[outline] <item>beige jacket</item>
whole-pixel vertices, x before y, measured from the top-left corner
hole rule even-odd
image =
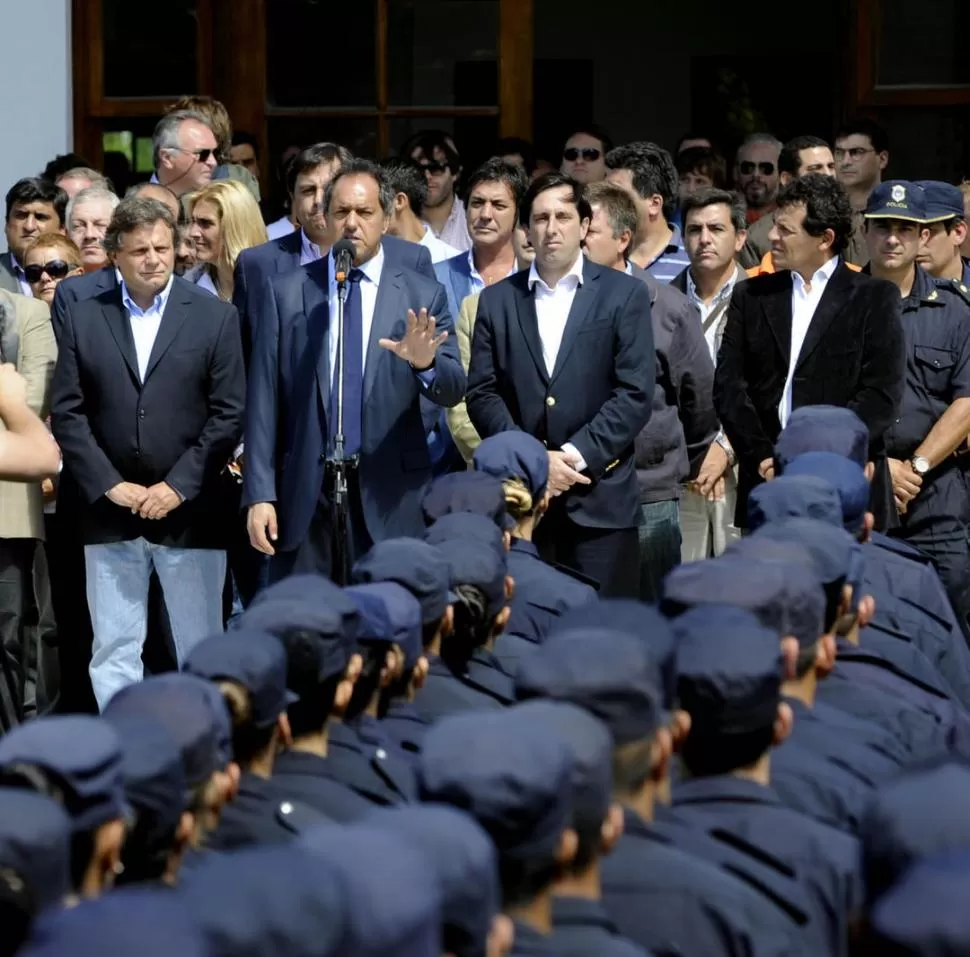
[[[455,444],[466,463],[471,463],[474,451],[482,440],[469,418],[465,399],[446,411],[447,422]],[[467,374],[470,363],[472,338],[480,294],[476,292],[466,297],[461,303],[456,324],[456,333],[462,366]]]
[[[0,348],[4,362],[13,363],[26,381],[28,406],[43,419],[50,413],[51,385],[57,354],[57,349],[48,307],[44,302],[0,289]],[[0,538],[11,539],[18,538],[44,540],[43,502],[40,483],[24,483],[0,481]]]

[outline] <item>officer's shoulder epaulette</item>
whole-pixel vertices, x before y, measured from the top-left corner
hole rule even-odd
[[[970,288],[962,280],[946,279],[936,279],[934,282],[934,288],[930,294],[931,299],[934,293],[943,298],[949,298],[956,297],[966,305],[970,307]]]

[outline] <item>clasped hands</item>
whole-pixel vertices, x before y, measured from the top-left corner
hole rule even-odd
[[[417,371],[425,371],[433,365],[437,349],[448,337],[448,331],[436,334],[436,318],[429,315],[427,308],[422,308],[417,315],[412,308],[408,310],[407,327],[404,337],[399,340],[381,338],[378,342],[380,347],[392,352],[400,358],[406,361]]]
[[[121,482],[107,492],[106,497],[116,505],[130,509],[133,514],[137,514],[144,519],[155,520],[162,519],[182,502],[179,494],[164,481],[148,487],[129,482]]]

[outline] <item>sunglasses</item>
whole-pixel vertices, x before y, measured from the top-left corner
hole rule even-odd
[[[430,174],[441,174],[450,170],[449,164],[437,161],[430,161],[425,163],[420,164],[424,172]]]
[[[206,163],[211,156],[216,160],[217,164],[220,162],[220,156],[218,150],[209,148],[194,150],[188,150],[176,147],[172,148],[185,154],[195,156],[197,161],[201,163]]]
[[[24,267],[24,274],[28,283],[33,284],[38,283],[45,273],[52,279],[59,280],[65,278],[69,272],[79,267],[73,264],[58,259],[46,263],[42,265],[34,264]]]
[[[769,176],[774,174],[775,170],[775,164],[767,161],[756,163],[752,161],[743,161],[739,163],[739,170],[742,175],[752,175],[756,169],[764,176]]]
[[[847,150],[838,148],[834,149],[833,154],[834,158],[839,161],[849,158],[855,161],[859,160],[868,153],[875,153],[874,148],[853,147]]]
[[[568,148],[563,151],[563,158],[570,162],[574,162],[581,157],[586,161],[591,162],[600,158],[602,150],[595,148]]]

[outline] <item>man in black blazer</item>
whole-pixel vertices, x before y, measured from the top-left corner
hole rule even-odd
[[[598,581],[602,595],[637,597],[639,583],[638,528],[640,515],[633,442],[649,419],[656,372],[649,292],[642,282],[586,260],[580,248],[590,222],[590,209],[578,183],[557,171],[534,180],[519,210],[537,255],[532,267],[482,291],[474,328],[467,405],[471,421],[483,439],[509,429],[523,429],[544,442],[548,450],[553,504],[534,538],[544,557],[570,566]]]
[[[88,599],[95,633],[90,675],[100,709],[118,689],[142,678],[141,654],[146,632],[148,585],[152,567],[158,572],[169,613],[177,658],[180,664],[196,642],[221,629],[227,523],[216,482],[241,435],[245,384],[236,310],[173,275],[176,223],[169,210],[155,199],[126,198],[116,209],[104,243],[123,281],[89,299],[66,303],[53,385],[52,428],[63,454],[65,469],[80,491]]]
[[[324,211],[324,196],[327,185],[344,165],[352,161],[353,157],[345,147],[330,143],[318,143],[301,151],[287,168],[287,187],[300,228],[282,237],[243,251],[238,258],[234,275],[233,302],[239,312],[244,351],[248,363],[267,283],[274,276],[296,270],[326,256],[330,243]],[[418,244],[385,235],[383,242],[385,253],[395,264],[420,272],[432,280],[436,279],[428,249]]]
[[[779,193],[775,224],[770,235],[775,272],[750,279],[734,289],[717,363],[714,396],[717,413],[739,461],[736,525],[746,526],[747,497],[752,487],[773,476],[773,446],[793,409],[814,404],[842,405],[856,412],[870,430],[870,457],[881,461],[882,436],[896,416],[904,388],[905,349],[899,293],[891,283],[864,275],[841,258],[852,232],[852,209],[844,188],[835,179],[817,173],[795,179]],[[877,508],[877,522],[886,522],[885,511]]]

